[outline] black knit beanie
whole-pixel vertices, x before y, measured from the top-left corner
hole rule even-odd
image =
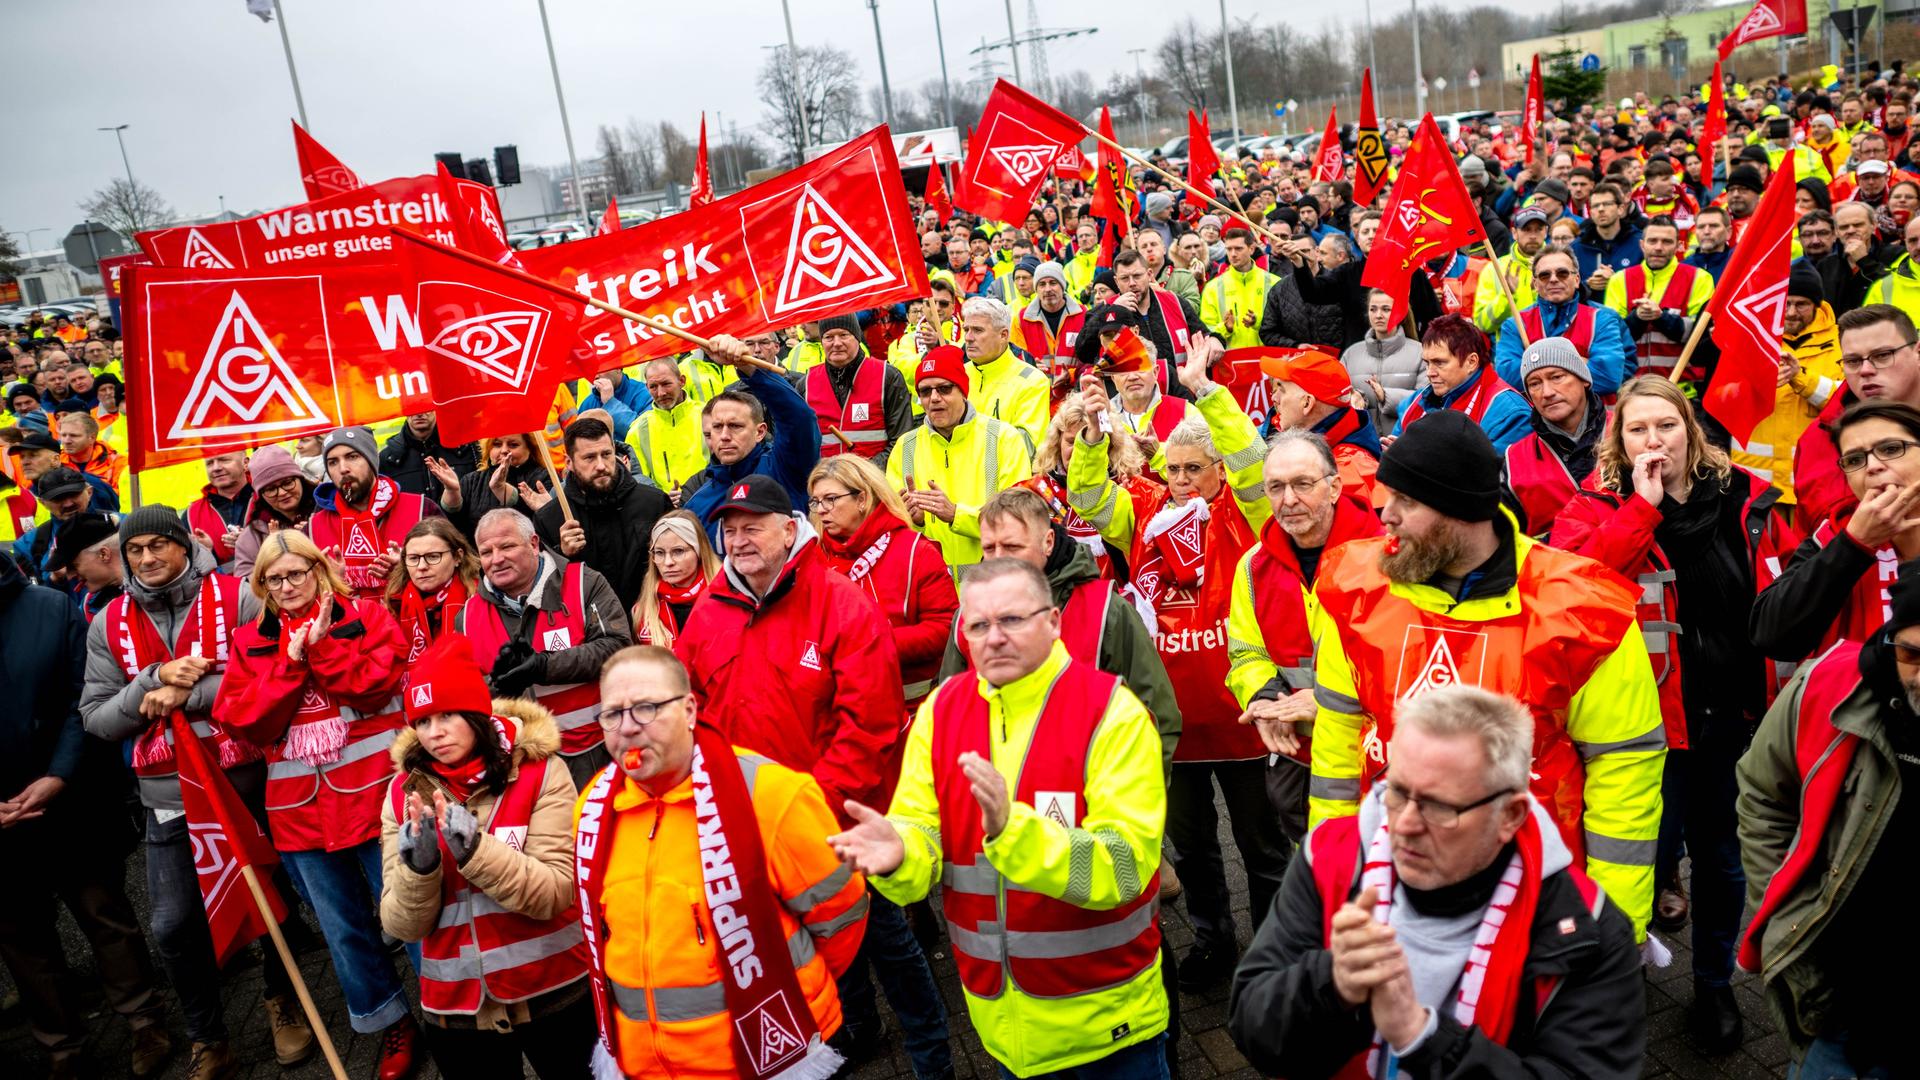
[[[1471,522],[1492,521],[1500,504],[1500,458],[1481,426],[1461,411],[1445,410],[1423,414],[1388,447],[1379,464],[1377,481],[1452,518]]]

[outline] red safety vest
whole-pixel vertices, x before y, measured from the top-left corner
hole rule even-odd
[[[1650,325],[1634,336],[1638,365],[1635,375],[1656,374],[1665,375],[1670,372],[1683,349],[1684,341],[1671,339]],[[1676,263],[1658,305],[1665,311],[1687,317],[1692,287],[1699,268],[1683,263]],[[1629,310],[1647,293],[1648,273],[1643,262],[1624,270],[1625,300]],[[1684,376],[1692,379],[1700,372],[1691,364]]]
[[[1094,910],[1008,885],[984,855],[985,838],[979,811],[971,806],[970,783],[956,761],[964,750],[991,757],[988,709],[970,682],[958,681],[936,696],[933,710],[932,753],[941,817],[943,909],[960,979],[969,993],[982,999],[1000,997],[1009,981],[1022,992],[1041,999],[1081,996],[1127,982],[1149,969],[1159,952],[1158,874],[1146,874],[1140,896],[1111,910]],[[1049,690],[1012,796],[1072,828],[1086,817],[1088,750],[1120,679],[1073,659]]]
[[[269,746],[265,806],[269,813],[269,829],[278,850],[308,850],[303,841],[319,836],[325,842],[311,846],[337,851],[377,837],[380,831],[378,789],[394,772],[388,751],[405,723],[399,698],[390,699],[379,713],[367,714],[334,701],[331,696],[309,684],[293,717],[293,725],[338,716],[349,722],[347,740],[339,758],[333,764],[316,766],[283,756],[284,739]],[[325,815],[317,803],[322,786],[342,796],[363,796]],[[278,650],[278,642],[265,642],[264,648]]]
[[[554,714],[562,739],[561,753],[571,758],[604,745],[598,719],[600,698],[598,681],[534,686],[527,696]],[[567,563],[564,571],[561,609],[557,612],[539,610],[530,644],[536,653],[557,652],[580,646],[587,638],[582,563]],[[488,671],[511,637],[498,610],[479,590],[466,601],[462,615],[462,630],[472,643],[475,660],[482,671]]]
[[[380,544],[384,550],[388,545],[403,546],[407,535],[425,516],[425,499],[419,495],[396,492],[386,514],[376,520]],[[336,547],[344,554],[349,554],[348,540],[341,527],[341,515],[336,511],[319,511],[310,516],[307,527],[311,539],[323,552]],[[343,576],[356,598],[383,600],[387,579],[352,565],[343,568]]]
[[[1113,582],[1106,578],[1096,578],[1077,585],[1062,610],[1060,640],[1074,659],[1097,667],[1104,641],[1105,622],[1109,606],[1116,600]],[[970,647],[956,618],[954,626],[954,638],[970,670],[973,665]]]
[[[1898,553],[1891,546],[1882,545],[1875,549],[1876,565],[1853,583],[1846,605],[1823,637],[1816,653],[1824,651],[1838,642],[1864,643],[1892,617],[1890,587],[1897,578],[1900,564]],[[1831,517],[1816,528],[1811,538],[1822,548],[1834,543],[1854,543],[1850,537],[1843,536],[1845,519],[1850,512],[1837,520]],[[1784,557],[1793,554],[1790,549],[1771,559],[1762,559],[1756,578],[1757,591],[1762,591],[1782,573]]]
[[[1326,553],[1316,579],[1315,598],[1340,634],[1365,722],[1362,733],[1363,788],[1371,785],[1385,769],[1385,747],[1391,738],[1395,705],[1404,696],[1459,682],[1509,694],[1527,705],[1536,720],[1532,790],[1557,821],[1577,864],[1585,857],[1581,821],[1585,766],[1566,729],[1569,704],[1603,662],[1611,656],[1635,618],[1635,596],[1616,573],[1596,562],[1540,544],[1532,545],[1518,569],[1518,606],[1511,614],[1495,619],[1467,621],[1423,609],[1392,591],[1377,565],[1385,539],[1356,540]]]
[[[805,395],[808,405],[815,411],[820,437],[820,457],[827,458],[848,450],[830,430],[836,427],[851,445],[851,451],[871,460],[887,448],[887,436],[883,402],[885,362],[864,355],[855,361],[859,365],[845,404],[841,403],[834,394],[824,362],[809,370],[805,382]]]
[[[35,528],[38,506],[37,501],[30,491],[17,489],[2,500],[4,512],[13,523],[14,529],[12,534],[14,538],[23,537]]]
[[[1577,303],[1575,317],[1563,335],[1571,342],[1583,358],[1590,357],[1595,323],[1598,309],[1591,304]],[[1526,340],[1538,341],[1547,336],[1538,303],[1521,312],[1519,318],[1526,331]]]
[[[1491,366],[1483,363],[1469,393],[1452,401],[1447,409],[1464,412],[1477,424],[1482,423],[1490,404],[1502,392],[1518,393],[1500,379]],[[1424,402],[1431,390],[1423,390],[1409,399],[1402,414],[1401,427],[1403,431],[1408,428],[1427,411]]]
[[[1799,824],[1790,848],[1768,884],[1740,943],[1737,958],[1741,968],[1756,973],[1762,972],[1761,942],[1766,924],[1790,895],[1800,888],[1823,847],[1835,807],[1843,795],[1843,787],[1860,742],[1858,737],[1834,727],[1831,715],[1862,683],[1858,666],[1859,642],[1842,641],[1818,658],[1804,685],[1796,719],[1795,760],[1802,787]]]
[[[1524,516],[1523,527],[1530,535],[1543,536],[1551,528],[1554,519],[1577,494],[1578,485],[1561,459],[1537,433],[1531,432],[1509,446],[1504,455],[1508,486],[1518,501]]]
[[[1062,313],[1058,333],[1050,331],[1045,316],[1035,317],[1026,313],[1034,309],[1030,306],[1021,313],[1022,337],[1025,346],[1043,372],[1052,375],[1058,374],[1063,367],[1073,365],[1075,357],[1075,347],[1086,318],[1086,309]]]
[[[507,909],[463,879],[441,835],[441,907],[436,927],[422,940],[419,979],[421,1008],[440,1015],[474,1015],[488,999],[504,1004],[522,1002],[565,987],[587,976],[588,958],[577,905],[570,896],[566,907],[543,921]],[[517,852],[524,847],[531,816],[541,792],[550,758],[524,763],[495,803],[484,830]],[[395,820],[404,822],[407,773],[393,777],[388,794]]]
[[[203,531],[213,542],[212,550],[218,563],[224,566],[232,562],[235,555],[234,549],[224,541],[224,537],[229,524],[212,506],[207,495],[188,503],[186,515],[189,528]],[[205,491],[211,492],[210,485]]]
[[[1473,313],[1481,273],[1488,264],[1486,259],[1469,257],[1464,272],[1458,277],[1429,274],[1439,287],[1444,312],[1459,314],[1470,319]]]
[[[98,617],[104,619],[107,646],[129,683],[138,677],[145,666],[135,650],[133,634],[128,619],[132,597],[124,594],[110,602]],[[216,762],[231,763],[260,760],[264,755],[244,741],[235,740],[205,711],[185,714],[191,728],[204,743]],[[207,578],[214,584],[226,630],[216,636],[214,672],[225,669],[234,634],[241,623],[239,579],[216,572]],[[158,734],[170,751],[160,755],[134,753],[132,764],[135,775],[143,777],[169,777],[177,775],[177,766],[170,749],[176,744],[171,724],[162,722]],[[176,633],[175,642],[189,655],[200,655],[202,648],[201,605],[197,600],[188,609]],[[156,634],[166,655],[151,658],[162,663],[178,657],[155,626]]]

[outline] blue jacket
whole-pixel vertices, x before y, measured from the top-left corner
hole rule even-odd
[[[1491,441],[1497,453],[1504,455],[1506,449],[1531,431],[1531,405],[1521,393],[1510,388],[1495,395],[1480,421],[1481,427]],[[1445,410],[1471,390],[1486,370],[1484,366],[1474,376],[1444,395],[1436,394],[1430,386],[1405,400],[1391,436],[1397,438],[1404,433],[1407,404],[1419,400],[1427,413]]]
[[[624,442],[631,425],[638,416],[652,408],[652,398],[643,381],[623,374],[622,381],[615,391],[614,400],[602,403],[598,401],[590,381],[581,386],[576,396],[581,409],[604,408],[613,419],[615,442]]]
[[[785,378],[758,368],[742,369],[739,387],[751,393],[764,405],[772,428],[772,436],[731,466],[714,461],[687,484],[682,507],[706,522],[708,514],[724,500],[733,483],[754,473],[775,477],[787,490],[796,511],[804,511],[809,495],[805,481],[819,458],[819,429],[814,411]],[[707,532],[717,548],[720,542],[717,523],[707,522]]]
[[[1733,250],[1729,247],[1714,253],[1697,253],[1682,259],[1684,263],[1706,271],[1718,282],[1724,272]]]
[[[1637,366],[1637,351],[1624,320],[1610,309],[1592,304],[1586,304],[1596,310],[1590,354],[1587,358],[1592,376],[1592,389],[1603,397],[1614,393],[1625,379]],[[1495,347],[1495,368],[1500,377],[1512,386],[1519,387],[1522,346],[1517,317],[1511,316],[1503,322]],[[1533,306],[1540,310],[1543,331],[1549,336],[1563,335],[1572,324],[1579,301],[1569,301],[1557,304],[1542,301]]]
[[[1598,265],[1603,263],[1617,273],[1643,262],[1640,241],[1641,231],[1631,225],[1623,222],[1617,235],[1610,242],[1601,238],[1590,220],[1582,229],[1572,248],[1577,259],[1583,290],[1585,280],[1593,274]]]

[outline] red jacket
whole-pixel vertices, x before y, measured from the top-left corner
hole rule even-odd
[[[1859,399],[1849,390],[1834,395],[1815,421],[1802,434],[1795,448],[1792,480],[1796,503],[1796,522],[1801,531],[1810,533],[1821,523],[1831,518],[1842,517],[1858,503],[1838,463],[1838,452],[1830,430],[1846,407]]]
[[[850,797],[877,809],[887,807],[897,777],[905,711],[898,654],[886,616],[862,588],[829,567],[813,538],[801,539],[766,598],[755,600],[738,586],[730,568],[724,569],[694,608],[673,649],[686,667],[704,719],[738,746],[759,751],[790,768],[810,772],[825,791],[829,804],[845,823],[843,801]]]
[[[305,801],[279,808],[269,795],[269,827],[277,850],[339,850],[379,837],[381,801],[393,767],[386,751],[404,723],[397,698],[407,652],[397,621],[378,600],[335,601],[332,625],[326,637],[308,650],[304,663],[288,659],[280,645],[280,622],[272,611],[239,628],[213,709],[214,718],[232,734],[269,750],[269,787],[280,759],[278,747],[297,711],[311,702],[310,692],[354,715],[349,728],[347,749],[338,763],[325,767]]]
[[[910,710],[930,693],[939,671],[947,639],[959,606],[955,585],[939,547],[888,513],[892,526],[869,543],[862,534],[856,534],[850,548],[834,551],[823,540],[820,551],[829,568],[845,575],[866,591],[879,605],[893,629],[893,643],[899,655],[906,705]],[[875,557],[867,557],[883,537],[886,545]]]

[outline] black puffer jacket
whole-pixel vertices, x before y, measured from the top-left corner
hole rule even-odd
[[[584,526],[587,546],[573,558],[596,570],[606,578],[628,610],[637,601],[650,560],[651,531],[660,517],[674,508],[666,496],[656,488],[638,483],[626,469],[615,469],[613,487],[607,493],[588,493],[569,475],[563,484],[574,515]],[[559,500],[555,498],[534,515],[541,541],[554,551],[561,552],[560,533],[564,518]]]
[[[415,437],[410,428],[405,425],[386,441],[380,453],[379,472],[395,481],[403,492],[431,497],[438,494],[439,484],[433,480],[425,462],[429,456],[446,460],[456,473],[464,477],[476,471],[480,465],[479,444],[473,443],[448,448],[441,444],[437,427],[428,439],[423,441]]]

